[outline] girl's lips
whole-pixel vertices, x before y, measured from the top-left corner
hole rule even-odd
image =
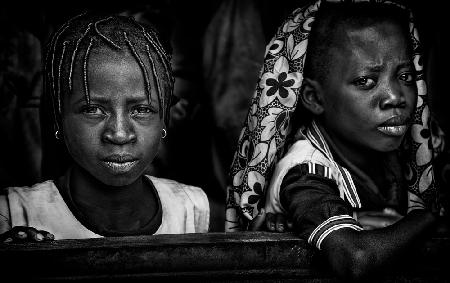
[[[120,162],[108,161],[102,161],[102,164],[109,169],[115,173],[120,174],[126,173],[127,172],[131,170],[133,166],[137,163],[137,160],[133,160],[135,161]]]
[[[395,137],[403,136],[406,132],[408,128],[408,126],[406,125],[398,125],[396,126],[379,126],[377,129],[381,132],[387,135],[392,136],[397,136]]]
[[[400,115],[396,115],[391,117],[381,124],[380,123],[380,127],[401,126],[410,124],[410,119],[408,116]]]
[[[381,125],[377,127],[378,130],[383,133],[390,136],[402,136],[406,133],[410,121],[409,117],[402,115],[397,115],[390,118],[383,123]]]

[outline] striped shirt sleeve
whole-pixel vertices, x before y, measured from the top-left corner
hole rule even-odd
[[[329,171],[327,167],[317,164],[306,163],[300,164],[290,169],[284,178],[280,188],[280,200],[282,205],[286,208],[293,219],[296,232],[298,232],[302,238],[307,239],[309,243],[320,249],[324,239],[333,232],[342,229],[362,230],[361,226],[356,220],[352,218],[353,210],[350,205],[339,196],[339,191],[336,183],[330,176],[325,173]]]

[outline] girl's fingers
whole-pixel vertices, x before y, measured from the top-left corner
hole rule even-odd
[[[0,241],[5,243],[10,242],[14,239],[12,237],[12,233],[11,231],[13,230],[9,230],[1,234],[0,235]]]
[[[43,240],[44,236],[35,229],[30,227],[30,229],[28,229],[28,237],[30,241],[34,241],[39,242]]]
[[[11,236],[14,242],[15,241],[24,241],[28,238],[28,234],[22,229],[24,228],[19,229],[19,228],[11,231]]]
[[[276,227],[276,218],[275,214],[271,213],[266,213],[266,226],[269,232],[270,231],[275,231]]]
[[[292,228],[292,222],[288,222],[285,215],[281,213],[274,214],[272,213],[266,213],[266,226],[268,231],[277,232],[284,232],[287,230]]]
[[[54,240],[54,235],[46,231],[42,230],[38,230],[39,233],[43,235],[43,239],[46,240]]]
[[[284,215],[282,214],[277,214],[276,217],[276,231],[279,232],[284,232],[285,230],[286,224],[286,220]]]
[[[37,242],[45,241],[54,240],[54,235],[46,231],[42,230],[38,230],[32,227],[28,227],[30,228],[29,232],[30,236],[30,238]]]
[[[1,235],[1,239],[4,243],[17,242],[19,243],[24,242],[40,242],[46,240],[54,240],[54,235],[50,233],[43,230],[38,230],[32,227],[20,226],[15,226],[10,230]]]

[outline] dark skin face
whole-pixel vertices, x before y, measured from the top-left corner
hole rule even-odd
[[[158,98],[154,86],[152,90],[150,104],[145,89],[143,74],[136,60],[129,53],[125,56],[108,52],[100,55],[94,54],[90,57],[88,77],[90,104],[86,104],[82,78],[81,74],[74,73],[74,86],[72,95],[64,95],[63,127],[64,139],[71,156],[78,165],[103,184],[115,187],[126,186],[131,184],[139,178],[154,158],[159,148],[163,124],[159,114]]]
[[[75,204],[89,220],[93,226],[101,227],[110,231],[131,232],[138,230],[156,214],[155,197],[145,178],[144,173],[158,152],[164,124],[159,112],[158,97],[154,81],[150,80],[151,90],[150,102],[146,90],[144,76],[136,59],[131,54],[115,53],[109,50],[105,52],[91,53],[88,65],[88,80],[90,104],[86,104],[81,68],[74,72],[74,83],[73,94],[63,96],[63,106],[62,123],[65,143],[74,161],[70,182],[70,193]]]
[[[319,121],[335,144],[344,155],[357,165],[364,167],[369,156],[392,151],[399,147],[409,126],[408,122],[415,108],[416,102],[416,86],[414,76],[414,69],[408,49],[408,40],[399,26],[391,22],[383,22],[370,27],[360,28],[346,28],[341,31],[340,44],[332,50],[333,64],[331,64],[330,75],[323,84],[318,87],[318,93],[321,109],[319,116]]]

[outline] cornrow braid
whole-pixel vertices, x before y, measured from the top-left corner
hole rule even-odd
[[[44,76],[44,93],[51,96],[53,114],[55,121],[55,130],[59,131],[60,128],[57,122],[60,118],[61,111],[60,102],[60,97],[59,95],[60,91],[60,87],[58,87],[58,92],[56,92],[55,87],[55,80],[53,70],[53,63],[55,60],[55,42],[57,42],[60,36],[68,27],[72,20],[82,16],[80,15],[70,20],[60,27],[53,36],[49,44],[46,48],[48,50],[46,53],[44,68],[45,69],[44,74],[48,74]],[[50,68],[47,67],[50,62],[52,67]],[[62,66],[62,57],[60,65]],[[59,77],[58,79],[59,83],[60,81]],[[65,48],[62,49],[65,51]]]
[[[88,83],[87,72],[88,64],[89,52],[92,46],[93,40],[93,38],[90,38],[89,44],[86,50],[86,52],[84,56],[83,65],[83,82],[85,94],[86,102],[88,104],[90,104],[89,90]]]
[[[145,85],[147,92],[149,102],[151,93],[150,84],[148,78],[148,71],[145,66],[142,60],[139,55],[136,51],[135,48],[128,38],[126,32],[123,33],[125,40],[126,41],[133,55],[137,60],[139,64],[139,65],[142,70],[144,74],[144,79]]]
[[[64,41],[63,46],[62,54],[58,69],[58,77],[59,79],[57,83],[57,93],[60,93],[61,85],[61,69],[63,61],[62,59],[63,59],[66,49],[67,43],[67,41]],[[58,107],[58,111],[61,112],[61,101],[59,95],[57,98]]]
[[[86,30],[81,37],[77,40],[73,53],[71,57],[70,67],[69,78],[69,90],[71,91],[73,87],[73,81],[72,76],[75,59],[76,53],[77,55],[78,48],[81,42],[85,37],[89,31],[91,27],[92,23],[90,23],[87,28]]]
[[[143,34],[150,44],[150,45],[154,46],[156,50],[158,55],[162,61],[165,66],[165,70],[170,73],[166,74],[171,77],[172,77],[172,84],[174,80],[174,78],[171,73],[170,62],[171,58],[170,57],[164,50],[161,43],[153,30],[151,30],[151,32],[153,36],[150,36],[150,35],[143,26],[136,22],[142,29]]]
[[[81,70],[83,86],[87,105],[90,103],[89,87],[88,80],[90,55],[93,51],[108,49],[114,52],[131,54],[140,66],[144,78],[145,88],[150,102],[152,82],[154,80],[160,108],[160,114],[167,126],[169,122],[169,111],[171,99],[173,93],[174,81],[170,61],[170,56],[161,43],[158,34],[152,27],[136,22],[133,18],[116,15],[105,15],[85,13],[72,18],[59,28],[53,35],[46,48],[46,54],[44,68],[44,91],[53,110],[54,121],[56,130],[60,129],[62,110],[62,95],[70,95],[73,89],[75,69]]]
[[[142,30],[142,33],[147,40],[150,45],[155,49],[158,56],[163,63],[166,74],[166,78],[169,78],[168,83],[169,81],[169,88],[173,93],[174,83],[174,77],[172,73],[172,70],[170,66],[170,62],[171,58],[165,51],[154,30],[150,29],[146,29],[144,26],[137,22],[134,23]],[[167,93],[166,97],[161,96],[160,100],[160,104],[166,103],[167,106],[171,104],[172,93],[168,93]],[[146,49],[149,61],[152,67],[153,74],[157,74],[155,72],[153,60],[148,45],[146,45]],[[167,111],[164,118],[167,122],[169,119],[169,111]],[[160,92],[159,81],[157,76],[156,80],[158,87],[158,92]]]
[[[156,71],[154,66],[153,57],[152,59],[150,52],[149,47],[150,46],[146,45],[147,57],[148,55],[149,63],[150,63],[152,72],[155,73]],[[155,79],[158,91],[160,94],[161,90],[159,80],[157,76],[155,76]],[[164,100],[165,102],[164,96],[160,96],[163,98],[159,100],[160,106],[163,105],[164,105]]]

